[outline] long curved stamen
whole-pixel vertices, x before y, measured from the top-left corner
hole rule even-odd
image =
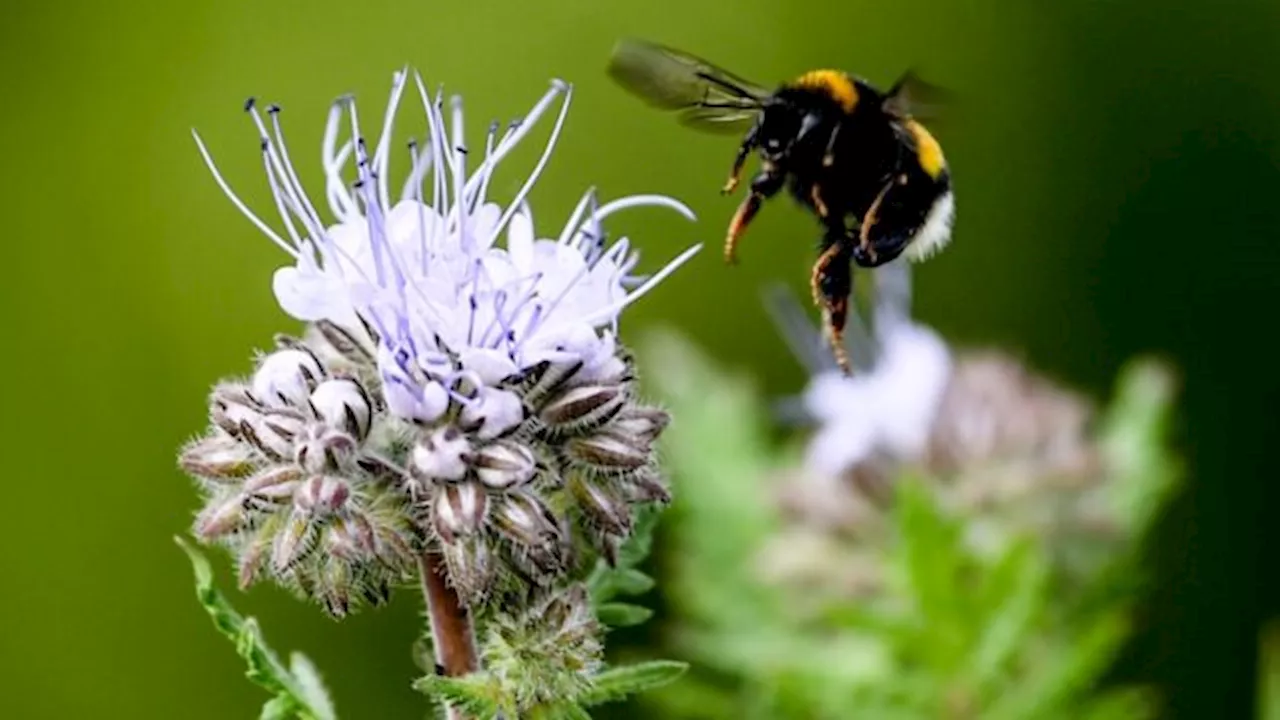
[[[534,185],[548,162],[557,142],[567,116],[572,97],[572,85],[560,81],[563,87],[564,97],[559,114],[542,155],[524,184],[513,199],[499,220],[495,228],[495,233],[501,233],[504,228]]]
[[[472,238],[468,237],[466,206],[464,202],[464,189],[466,182],[466,159],[468,151],[465,144],[464,120],[462,97],[455,95],[450,98],[451,107],[453,138],[454,161],[453,165],[454,179],[453,186],[455,194],[454,202],[460,247],[465,251],[470,250]]]
[[[199,134],[193,129],[192,134],[201,155],[206,165],[214,177],[215,181],[235,207],[245,216],[264,234],[281,249],[296,259],[300,258],[300,251],[292,246],[282,238],[254,213],[247,206],[232,190],[218,170]]]
[[[593,187],[587,190],[582,197],[564,226],[561,234],[557,240],[557,244],[564,245],[569,243],[571,238],[581,229],[578,226],[582,216],[588,206],[595,207],[596,203],[596,189]]]
[[[261,140],[261,150],[263,158],[264,170],[273,199],[284,226],[293,243],[294,247],[303,248],[303,242],[296,229],[293,222],[293,214],[288,205],[289,200],[284,189],[280,188],[279,180],[273,170],[269,148],[270,140],[264,136]]]
[[[329,203],[331,212],[342,222],[349,222],[359,210],[347,191],[346,183],[341,176],[341,172],[354,148],[351,142],[344,143],[341,149],[337,149],[337,139],[340,129],[344,106],[351,101],[349,96],[334,101],[330,108],[322,144],[322,161],[326,182],[326,198]]]
[[[655,274],[645,283],[619,301],[603,308],[583,318],[581,322],[593,325],[597,324],[619,313],[628,306],[638,300],[659,284],[663,280],[701,250],[703,245],[699,244],[686,250]]]
[[[402,70],[393,74],[392,90],[384,116],[384,122],[381,135],[373,156],[373,171],[379,179],[377,193],[382,208],[390,209],[388,174],[390,147],[395,117],[407,79],[407,67]]]
[[[323,223],[316,209],[304,189],[289,155],[280,119],[280,110],[278,106],[272,106],[269,112],[274,133],[275,143],[280,153],[283,165],[288,174],[288,180],[306,213],[305,225],[312,236],[322,243],[328,240]]]

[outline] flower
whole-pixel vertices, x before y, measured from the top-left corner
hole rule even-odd
[[[557,80],[522,122],[491,126],[478,167],[468,174],[461,99],[452,97],[447,132],[442,95],[430,97],[420,77],[412,76],[426,118],[426,138],[409,144],[407,179],[393,204],[388,169],[394,121],[411,76],[397,72],[379,137],[370,154],[352,98],[342,98],[331,109],[323,143],[325,197],[335,222],[325,223],[291,163],[277,107],[245,106],[259,132],[265,171],[284,231],[276,232],[231,191],[198,135],[196,144],[220,187],[244,215],[292,258],[274,274],[273,285],[280,308],[308,325],[302,338],[280,337],[276,350],[259,358],[252,377],[222,382],[210,396],[210,430],[185,448],[179,463],[199,484],[207,500],[194,528],[201,540],[222,543],[238,556],[242,585],[267,575],[343,616],[354,601],[382,602],[422,552],[443,554],[454,590],[472,606],[515,586],[547,587],[568,574],[582,553],[573,540],[585,536],[592,550],[611,562],[637,505],[671,499],[656,466],[653,444],[667,424],[667,414],[638,400],[632,360],[617,338],[620,313],[700,250],[691,247],[648,278],[633,274],[639,259],[626,237],[608,244],[601,222],[620,209],[667,206],[692,219],[689,208],[666,196],[641,195],[599,204],[588,191],[556,239],[536,239],[527,194],[548,160],[566,119],[572,88]],[[559,99],[560,107],[548,144],[533,171],[505,208],[486,197],[494,169]]]
[[[285,232],[279,234],[250,210],[226,184],[198,135],[199,148],[220,186],[237,207],[294,261],[274,273],[273,288],[284,312],[304,322],[330,321],[354,335],[375,338],[377,367],[391,412],[410,420],[431,421],[448,407],[448,385],[463,374],[488,385],[544,362],[582,363],[584,375],[603,378],[620,373],[615,350],[618,314],[699,251],[700,245],[686,250],[648,279],[633,274],[639,259],[626,237],[608,245],[600,223],[620,210],[649,206],[669,207],[691,219],[694,214],[682,203],[661,195],[633,196],[598,205],[593,191],[587,191],[556,239],[537,239],[527,195],[548,161],[566,120],[572,87],[556,80],[523,121],[511,122],[501,134],[497,124],[491,125],[478,166],[469,174],[461,98],[450,98],[450,121],[446,129],[442,96],[430,97],[420,75],[412,78],[428,127],[424,142],[409,142],[407,179],[393,202],[389,168],[395,117],[410,83],[408,71],[396,73],[380,136],[370,155],[353,98],[342,98],[331,107],[323,141],[325,196],[336,222],[326,225],[293,169],[276,105],[263,114],[252,100],[246,106],[259,131],[266,174]],[[560,107],[548,143],[537,165],[505,209],[488,198],[489,181],[498,165],[559,99]],[[493,409],[512,401],[491,397]],[[351,137],[341,138],[345,121]]]
[[[816,556],[843,553],[844,580],[829,578],[861,593],[877,588],[875,564],[866,562],[865,549],[881,543],[888,526],[882,513],[892,501],[895,481],[907,470],[924,477],[947,510],[969,518],[969,541],[982,551],[997,552],[1012,536],[1030,533],[1044,539],[1063,538],[1078,548],[1103,540],[1118,526],[1106,495],[1110,473],[1091,427],[1094,409],[1091,403],[1031,370],[1006,353],[994,350],[953,348],[934,330],[909,319],[910,279],[906,262],[896,262],[877,268],[870,328],[856,315],[850,320],[849,349],[857,367],[852,377],[841,374],[821,347],[821,338],[793,304],[775,302],[773,308],[788,341],[812,373],[807,388],[791,405],[813,429],[807,440],[803,464],[783,478],[780,500],[797,525],[764,554],[771,574],[793,572],[818,577]],[[861,538],[863,547],[838,539],[840,534]],[[809,546],[815,542],[825,549],[821,554]]]

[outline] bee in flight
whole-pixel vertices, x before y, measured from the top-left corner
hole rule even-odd
[[[810,282],[814,303],[822,309],[826,335],[841,369],[851,372],[843,338],[853,283],[852,264],[871,269],[904,255],[910,260],[922,260],[944,247],[950,238],[955,209],[950,173],[939,143],[914,116],[938,91],[907,71],[886,93],[841,70],[815,69],[772,90],[756,85],[691,54],[638,39],[624,39],[615,48],[608,69],[613,80],[658,108],[677,112],[682,124],[705,131],[745,133],[722,193],[734,192],[749,154],[759,153],[762,166],[729,224],[724,250],[726,262],[735,263],[738,242],[765,200],[787,186],[793,197],[819,219],[824,230]]]

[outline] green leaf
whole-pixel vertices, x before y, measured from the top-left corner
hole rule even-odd
[[[431,674],[420,678],[413,683],[413,688],[442,704],[447,704],[471,715],[481,718],[493,718],[502,711],[500,704],[493,696],[485,677],[481,675],[461,677],[448,677]]]
[[[311,660],[303,653],[294,651],[290,656],[290,669],[307,704],[318,712],[320,717],[327,718],[333,718],[337,716],[328,692],[317,669]]]
[[[590,714],[575,702],[562,702],[550,705],[535,706],[522,716],[532,720],[591,720]]]
[[[959,522],[945,516],[924,484],[911,477],[900,477],[895,502],[895,512],[898,535],[897,562],[901,567],[908,585],[907,589],[920,616],[921,629],[930,639],[929,643],[917,645],[931,666],[944,673],[957,670],[969,642],[970,626],[965,620],[973,614],[972,590],[962,584],[965,557]]]
[[[644,623],[653,615],[653,611],[646,607],[622,603],[607,603],[596,608],[596,614],[599,621],[604,624],[613,627],[626,627],[638,625]]]
[[[1001,697],[987,717],[991,720],[1029,720],[1048,716],[1055,709],[1069,704],[1092,687],[1110,666],[1118,649],[1129,635],[1129,623],[1124,612],[1111,612],[1095,618],[1091,625],[1077,631],[1071,638],[1071,644],[1061,649],[1044,670],[1020,682],[1014,690]]]
[[[306,683],[299,681],[266,644],[255,619],[242,617],[216,588],[210,563],[195,547],[181,537],[174,537],[177,543],[189,557],[195,576],[197,598],[221,633],[233,641],[237,652],[247,663],[246,677],[277,696],[264,706],[261,717],[276,719],[294,716],[307,720],[332,720],[336,717],[333,706],[310,663],[304,660],[303,664],[310,675]]]
[[[598,674],[592,679],[592,688],[579,699],[582,704],[589,706],[625,699],[627,696],[668,684],[676,680],[688,670],[688,663],[666,660],[656,660],[612,668]]]
[[[768,409],[750,380],[717,364],[684,336],[671,330],[648,333],[639,346],[646,384],[662,401],[674,419],[670,430],[662,436],[662,451],[672,478],[674,503],[665,515],[673,546],[681,549],[672,557],[670,579],[664,579],[663,590],[691,620],[727,631],[773,621],[777,600],[774,592],[758,583],[754,570],[762,539],[770,536],[780,522],[772,473],[780,464],[770,435]]]
[[[971,677],[978,687],[984,689],[993,687],[1021,648],[1025,647],[1034,628],[1034,621],[1051,599],[1048,588],[1049,572],[1034,544],[1027,542],[1011,543],[1001,559],[990,572],[982,594],[982,607],[990,609],[967,667]]]

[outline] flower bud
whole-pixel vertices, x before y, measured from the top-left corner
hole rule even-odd
[[[254,422],[244,422],[241,426],[241,435],[270,458],[280,461],[293,460],[296,442],[306,429],[306,423],[300,415],[292,411],[278,410],[262,416]]]
[[[459,537],[468,537],[479,534],[485,524],[488,508],[488,497],[483,488],[472,482],[447,484],[440,487],[432,506],[433,526],[438,536],[447,544],[455,543]]]
[[[629,510],[624,502],[599,485],[581,478],[575,478],[570,484],[571,492],[591,522],[608,534],[624,536],[630,532],[631,522]]]
[[[670,421],[669,414],[661,410],[654,408],[631,405],[626,407],[613,419],[608,428],[610,432],[622,436],[628,436],[642,439],[651,443],[655,440],[668,425]]]
[[[243,385],[230,383],[222,383],[215,387],[210,398],[210,415],[212,422],[234,437],[240,437],[243,426],[247,423],[252,424],[259,420],[264,410],[260,403],[253,399]]]
[[[638,469],[645,466],[650,456],[650,450],[647,445],[632,438],[623,438],[606,432],[585,438],[573,438],[567,444],[571,457],[593,468],[610,472]]]
[[[468,605],[474,605],[486,596],[493,581],[494,565],[491,549],[483,536],[461,537],[458,542],[443,545],[443,552],[452,585],[462,601]]]
[[[284,573],[308,555],[316,547],[316,528],[304,512],[295,510],[290,515],[276,536],[273,544],[271,562],[273,569],[278,573]]]
[[[344,432],[319,425],[314,425],[308,429],[306,437],[296,444],[294,462],[309,474],[322,474],[327,471],[341,470],[349,466],[358,449],[355,437]]]
[[[350,488],[346,482],[340,478],[329,476],[314,476],[301,485],[294,497],[294,507],[315,517],[323,517],[334,513],[341,509],[351,495]]]
[[[521,444],[510,442],[497,442],[486,446],[471,456],[471,465],[481,483],[488,487],[501,490],[526,483],[533,478],[536,470],[535,458],[530,450]]]
[[[643,468],[635,472],[622,476],[619,483],[628,501],[635,503],[657,502],[664,505],[670,503],[672,499],[669,489],[659,476],[648,468]]]
[[[303,407],[312,390],[324,376],[324,372],[317,358],[308,351],[295,347],[274,352],[263,359],[252,379],[252,395],[268,407],[276,408],[287,407]]]
[[[343,431],[360,441],[364,440],[368,435],[372,420],[372,408],[367,394],[362,386],[353,380],[344,378],[327,380],[319,384],[310,396],[310,401],[319,418],[330,427]]]
[[[474,427],[476,436],[483,440],[489,440],[499,437],[519,425],[525,418],[524,406],[519,396],[512,392],[486,387],[482,387],[478,389],[476,398],[464,407],[461,416],[462,423],[469,427]]]
[[[217,433],[199,439],[189,444],[180,455],[179,464],[182,469],[192,475],[213,480],[229,480],[241,478],[251,473],[255,467],[254,456],[251,448],[228,435]]]
[[[495,524],[502,533],[518,544],[525,546],[539,546],[550,540],[558,540],[562,535],[559,522],[549,508],[534,495],[524,492],[515,492],[504,497],[495,510]]]
[[[341,618],[346,616],[350,609],[350,597],[354,582],[354,573],[350,564],[339,560],[332,560],[323,564],[320,570],[319,584],[320,596],[327,612],[335,618]]]
[[[221,499],[206,506],[197,517],[195,525],[195,533],[206,540],[222,536],[241,528],[247,520],[247,516],[244,505],[244,495],[236,494]]]
[[[540,419],[548,426],[555,429],[573,429],[598,427],[608,420],[622,408],[626,398],[620,387],[616,385],[588,385],[568,389],[547,403],[540,412]]]
[[[302,473],[296,466],[275,466],[267,469],[248,479],[242,488],[245,494],[270,499],[278,499],[291,497],[301,484]]]
[[[410,473],[418,480],[458,481],[465,477],[468,468],[466,459],[470,454],[471,446],[468,440],[462,433],[452,426],[447,426],[432,431],[421,438],[410,452]]]

